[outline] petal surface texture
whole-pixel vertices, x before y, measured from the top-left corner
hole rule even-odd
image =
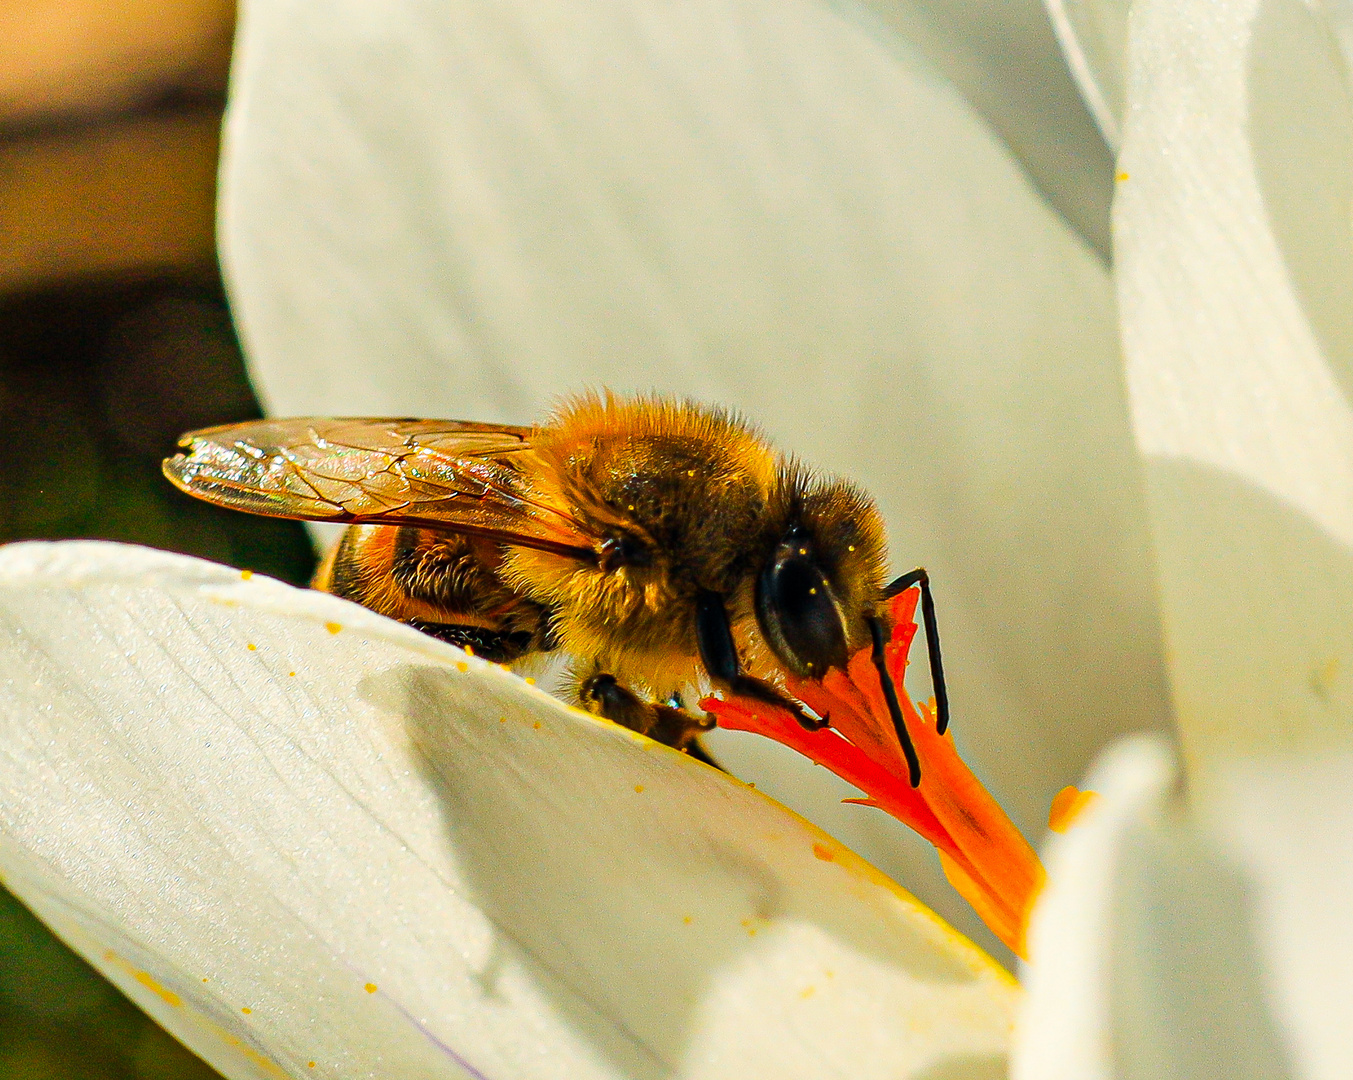
[[[425,415],[514,422],[539,419],[558,396],[588,386],[679,394],[741,408],[784,449],[859,482],[880,500],[898,573],[923,563],[936,585],[959,749],[1026,835],[1040,831],[1052,799],[1114,735],[1163,722],[1167,708],[1140,470],[1126,412],[1112,287],[1101,260],[1049,205],[969,103],[879,22],[811,0],[700,0],[696,3],[397,0],[382,7],[295,1],[245,5],[224,175],[223,241],[233,300],[260,393],[273,414]],[[729,767],[848,842],[980,941],[993,942],[952,894],[927,847],[875,812],[839,804],[855,791],[753,736],[732,735],[714,748]]]
[[[171,1031],[230,1077],[867,1077],[996,1075],[1002,1067],[1016,991],[990,960],[838,843],[726,775],[560,704],[512,675],[342,601],[182,557],[103,543],[19,544],[0,551],[0,663],[7,688],[0,720],[0,863],[7,885]]]
[[[1146,465],[1176,708],[1190,778],[1204,798],[1209,763],[1299,747],[1348,746],[1353,716],[1353,642],[1347,630],[1353,597],[1353,264],[1353,108],[1335,28],[1313,7],[1287,0],[1246,0],[1223,4],[1145,0],[1133,8],[1128,115],[1115,213],[1117,278],[1134,423]]]

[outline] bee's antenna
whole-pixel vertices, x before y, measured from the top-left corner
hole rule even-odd
[[[885,639],[882,622],[874,615],[867,618],[872,641],[872,661],[879,675],[881,685],[893,723],[909,767],[909,780],[913,788],[918,787],[921,780],[921,769],[918,755],[904,720],[893,681],[887,669],[884,648]]]
[[[937,621],[928,575],[924,568],[918,568],[903,575],[886,587],[883,594],[885,599],[890,599],[911,587],[919,585],[921,592],[921,609],[933,690],[936,703],[936,733],[942,735],[946,732],[950,717],[949,703],[943,668]]]

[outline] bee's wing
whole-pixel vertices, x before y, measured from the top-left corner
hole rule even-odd
[[[530,428],[436,420],[300,418],[249,422],[190,432],[179,441],[189,452],[164,460],[164,474],[181,490],[212,503],[261,515],[320,521],[423,526],[489,537],[581,558],[594,558],[595,543],[564,510],[535,497],[524,482],[521,466],[533,452]]]

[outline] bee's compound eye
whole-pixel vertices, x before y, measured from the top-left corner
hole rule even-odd
[[[829,582],[816,560],[812,542],[801,534],[793,534],[779,545],[774,557],[759,575],[756,592],[757,618],[768,644],[786,666],[800,676],[821,678],[831,666],[844,668],[847,661],[847,635],[841,612],[835,602]]]

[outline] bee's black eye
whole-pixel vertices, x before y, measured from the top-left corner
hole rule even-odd
[[[794,530],[778,546],[773,557],[759,575],[756,591],[757,618],[770,646],[780,660],[796,675],[821,679],[829,667],[845,668],[847,660],[847,638],[845,626],[830,585],[816,558],[812,540],[802,530]]]

